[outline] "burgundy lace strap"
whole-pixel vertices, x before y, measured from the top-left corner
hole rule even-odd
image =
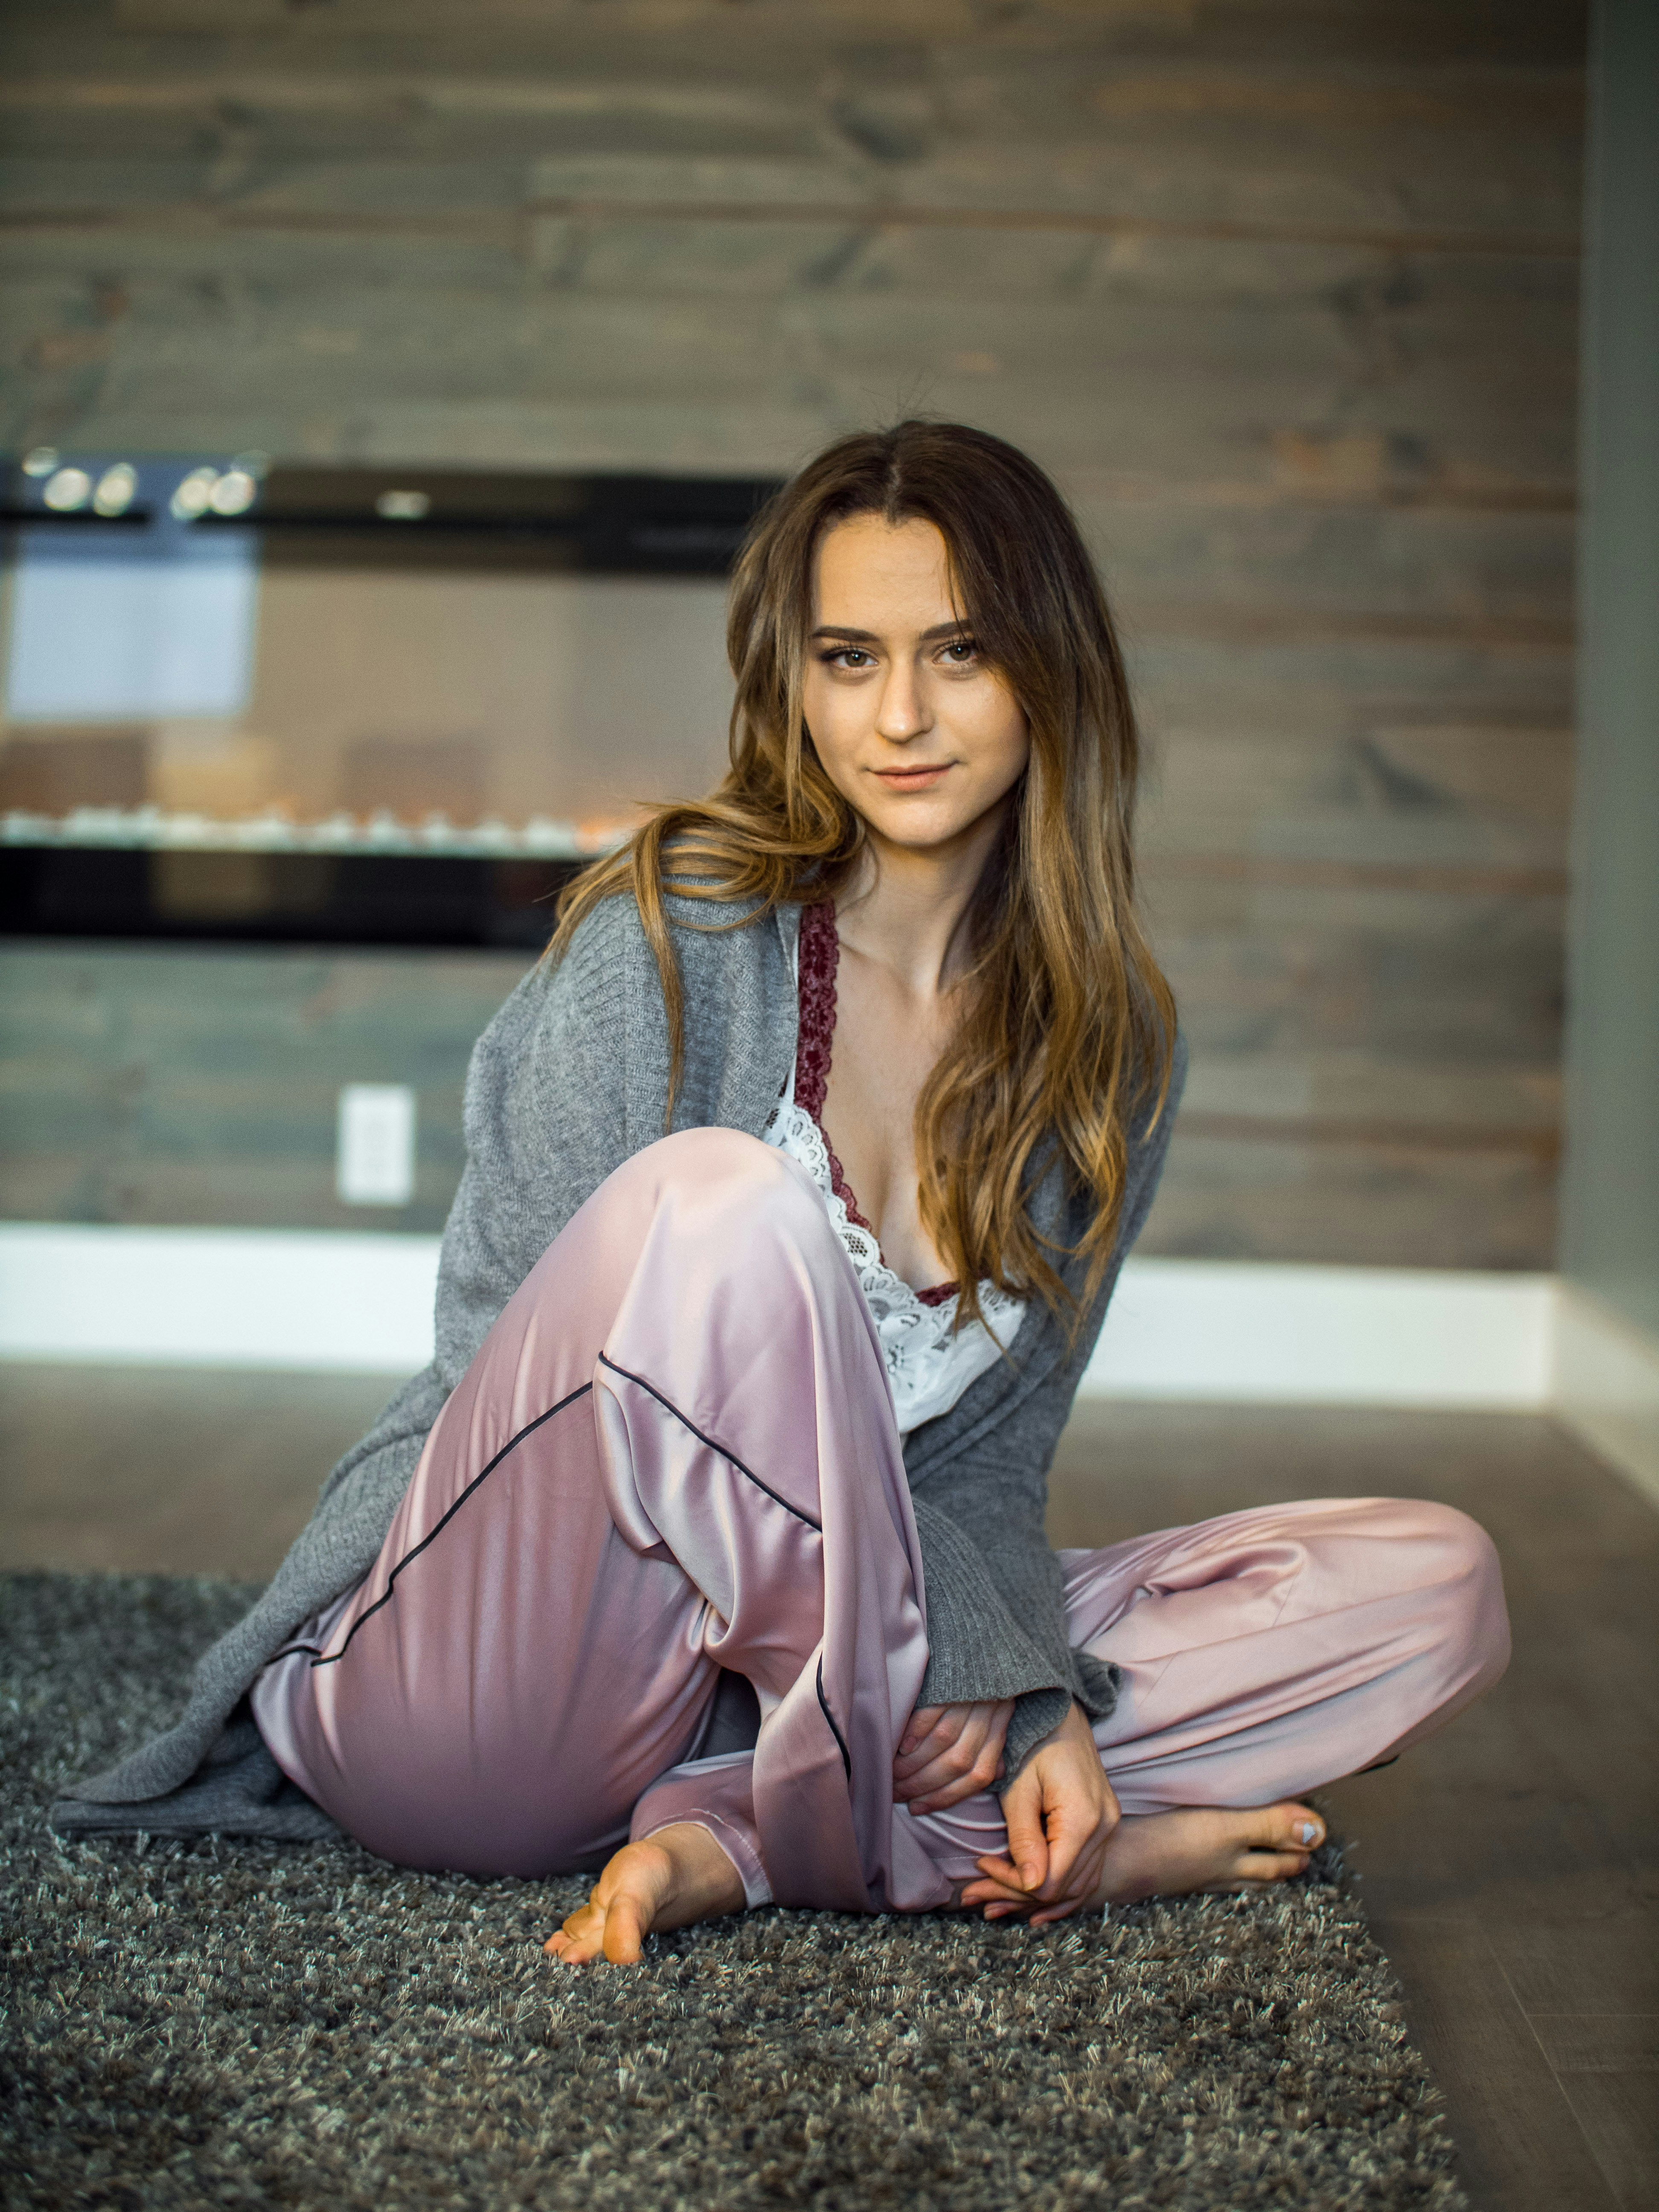
[[[831,1056],[831,1044],[836,1014],[836,981],[839,958],[839,943],[832,906],[822,904],[805,907],[801,916],[798,957],[799,1031],[796,1073],[796,1102],[821,1126]]]
[[[802,912],[798,955],[799,1027],[795,1090],[796,1102],[811,1118],[823,1139],[834,1194],[842,1200],[851,1223],[875,1236],[875,1228],[859,1208],[823,1121],[836,1013],[836,977],[839,962],[839,941],[833,906],[826,902],[806,907]],[[923,1304],[940,1305],[956,1294],[959,1286],[954,1282],[929,1287],[916,1293]]]

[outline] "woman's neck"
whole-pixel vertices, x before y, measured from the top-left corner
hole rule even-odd
[[[910,997],[927,1003],[947,994],[967,966],[969,910],[1002,826],[1006,808],[998,807],[945,847],[916,849],[869,835],[856,872],[836,902],[836,927],[842,946],[889,970]]]

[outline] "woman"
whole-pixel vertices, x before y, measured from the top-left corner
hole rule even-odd
[[[1492,1547],[1462,1516],[1421,1503],[1340,1501],[1276,1507],[1057,1559],[1042,1538],[1045,1473],[1120,1265],[1151,1204],[1182,1079],[1172,1000],[1135,921],[1129,837],[1137,745],[1121,662],[1099,586],[1060,495],[1025,456],[971,429],[913,422],[839,441],[802,471],[756,526],[735,579],[728,641],[737,682],[730,775],[707,803],[671,805],[567,894],[552,948],[480,1041],[468,1079],[467,1165],[443,1244],[435,1358],[330,1479],[316,1515],[255,1612],[207,1657],[182,1727],[83,1792],[86,1799],[212,1802],[215,1771],[248,1749],[240,1695],[282,1774],[368,1847],[408,1864],[526,1874],[600,1868],[592,1897],[547,1946],[566,1961],[635,1960],[647,1932],[769,1900],[866,1911],[958,1905],[1045,1923],[1103,1900],[1276,1881],[1304,1869],[1323,1826],[1297,1793],[1389,1756],[1448,1718],[1502,1671],[1508,1639]]]

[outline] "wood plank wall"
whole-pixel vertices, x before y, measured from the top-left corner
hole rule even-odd
[[[0,63],[0,422],[6,442],[206,450],[258,447],[287,459],[785,469],[838,430],[915,408],[969,419],[1028,446],[1076,501],[1127,626],[1154,756],[1143,819],[1149,902],[1194,1048],[1189,1103],[1147,1250],[1502,1267],[1551,1264],[1570,752],[1575,334],[1583,22],[1577,0],[10,0]],[[109,1208],[142,1218],[235,1210],[204,1133],[199,1191],[182,1175]],[[243,955],[179,965],[199,1020],[208,970],[233,997]],[[419,996],[391,983],[385,1009],[421,1054]],[[64,1177],[21,1175],[15,1207],[63,1203]],[[165,1085],[168,1024],[135,1049]],[[94,992],[125,989],[119,959]]]
[[[0,950],[0,1095],[5,1101],[5,1142],[0,1147],[0,1218],[84,1222],[198,1223],[434,1231],[441,1228],[462,1167],[461,1084],[471,1045],[524,970],[514,956],[319,952],[66,945]],[[335,1194],[335,1146],[339,1087],[357,1081],[409,1085],[416,1097],[416,1162],[411,1202],[398,1209],[346,1207]]]

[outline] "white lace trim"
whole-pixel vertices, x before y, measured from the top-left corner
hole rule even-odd
[[[775,1105],[763,1133],[764,1140],[793,1158],[811,1176],[857,1273],[860,1286],[874,1321],[902,1435],[951,1409],[974,1380],[990,1369],[1015,1339],[1024,1316],[1026,1303],[982,1282],[978,1291],[983,1319],[955,1330],[958,1295],[936,1304],[928,1304],[884,1261],[876,1236],[851,1220],[843,1200],[834,1190],[827,1146],[817,1122],[791,1098],[783,1098]]]

